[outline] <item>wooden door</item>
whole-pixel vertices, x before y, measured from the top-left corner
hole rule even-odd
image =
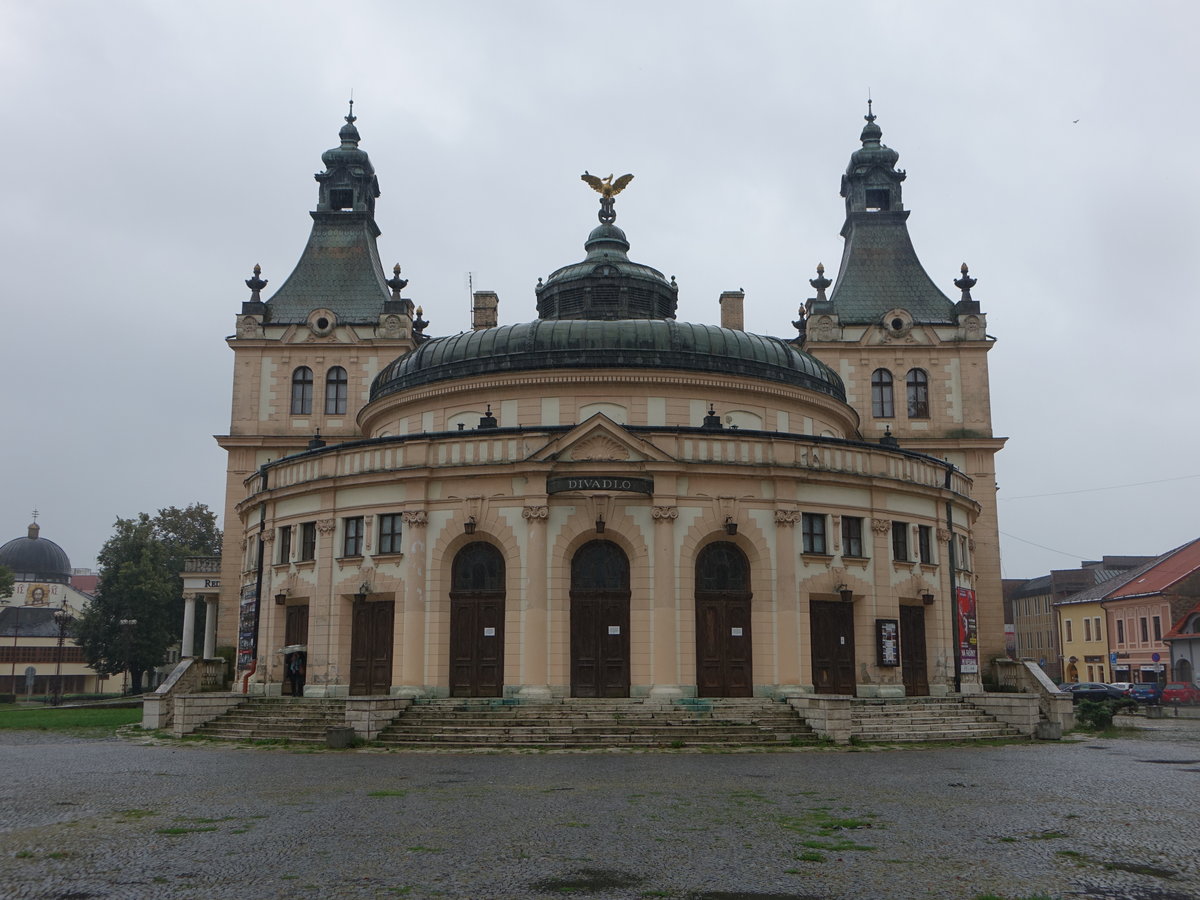
[[[350,692],[356,696],[387,694],[391,686],[394,606],[393,601],[355,602],[352,618]]]
[[[309,605],[291,605],[286,607],[285,634],[284,643],[289,646],[294,645],[306,646],[308,637]]]
[[[503,693],[504,620],[505,616],[504,561],[499,549],[485,542],[473,542],[458,552],[453,564],[450,604],[450,664],[449,683],[450,695],[454,697],[500,697]]]
[[[747,697],[753,694],[752,639],[751,634],[751,594],[749,590],[749,567],[745,555],[731,542],[718,542],[707,546],[697,556],[696,577],[696,609],[697,695],[703,697]]]
[[[608,541],[592,541],[580,548],[572,559],[571,606],[571,695],[575,697],[628,697],[630,692],[630,599],[628,558],[616,544]]]
[[[815,692],[827,694],[855,694],[855,662],[853,620],[853,604],[841,602],[810,601],[810,612],[812,651],[812,667]]]
[[[907,696],[927,696],[929,692],[925,627],[925,610],[923,606],[900,606],[900,649],[903,680]]]

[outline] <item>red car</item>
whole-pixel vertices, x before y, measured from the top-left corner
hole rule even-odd
[[[1181,682],[1174,682],[1165,684],[1160,698],[1162,703],[1177,703],[1193,705],[1200,704],[1200,689],[1192,684]]]

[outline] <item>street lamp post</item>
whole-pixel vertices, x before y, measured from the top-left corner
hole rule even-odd
[[[132,659],[132,632],[138,623],[137,619],[131,618],[126,619],[121,619],[119,623],[124,635],[126,647],[126,672],[129,679],[129,686],[131,691],[133,686]]]
[[[61,705],[63,695],[62,666],[65,640],[67,629],[74,620],[65,604],[62,608],[56,610],[53,617],[58,627],[55,686],[53,694],[52,705]]]

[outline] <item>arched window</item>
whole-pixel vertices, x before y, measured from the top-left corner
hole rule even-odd
[[[627,556],[615,543],[597,540],[586,544],[573,556],[571,565],[572,575],[571,582],[573,590],[586,591],[629,591],[629,564]]]
[[[328,371],[326,379],[325,396],[325,414],[330,415],[344,415],[347,410],[348,382],[346,370],[338,365]]]
[[[457,553],[454,559],[452,573],[452,592],[490,592],[505,591],[505,565],[503,556],[495,546],[485,542],[472,542]]]
[[[907,377],[907,409],[909,418],[929,418],[928,392],[928,375],[923,369],[915,368],[909,371]]]
[[[313,377],[312,370],[306,366],[302,366],[295,369],[292,376],[291,415],[307,415],[312,413]]]
[[[876,369],[873,374],[871,383],[872,399],[872,415],[876,418],[894,418],[893,385],[893,377],[888,369]]]

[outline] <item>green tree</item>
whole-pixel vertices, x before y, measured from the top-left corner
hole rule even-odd
[[[111,675],[129,671],[132,691],[140,693],[143,673],[161,664],[168,646],[181,635],[183,605],[180,572],[186,557],[219,553],[221,538],[214,515],[204,504],[193,504],[182,510],[175,507],[160,509],[154,518],[143,512],[135,519],[118,519],[98,558],[101,573],[96,596],[76,623],[76,642],[81,646],[88,664],[98,672]]]
[[[0,598],[11,597],[14,584],[14,577],[12,571],[4,566],[0,566]]]

